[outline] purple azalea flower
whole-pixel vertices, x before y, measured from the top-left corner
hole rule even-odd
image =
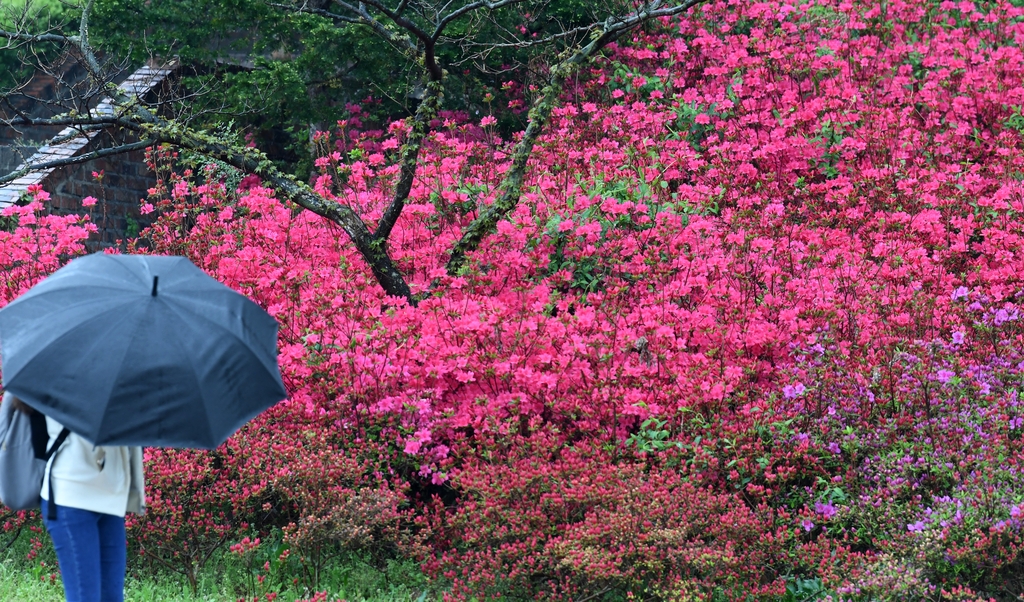
[[[783,394],[786,399],[793,399],[799,396],[805,392],[806,388],[802,383],[798,382],[792,385],[787,385],[783,387]]]
[[[831,502],[815,502],[815,512],[822,516],[826,520],[831,519],[837,512],[837,510]]]

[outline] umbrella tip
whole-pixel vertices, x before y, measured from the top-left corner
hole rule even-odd
[[[156,297],[157,295],[158,280],[159,276],[154,276],[153,279],[153,284],[152,289],[151,296]]]

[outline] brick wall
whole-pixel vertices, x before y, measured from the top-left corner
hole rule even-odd
[[[50,211],[59,214],[88,214],[99,230],[91,236],[87,244],[90,252],[117,245],[132,233],[132,223],[136,229],[150,224],[150,220],[140,213],[140,200],[146,198],[148,189],[155,185],[155,177],[146,164],[143,151],[96,159],[87,163],[63,168],[55,171],[41,183],[50,194]],[[91,141],[81,152],[86,152],[111,147],[114,143],[113,137],[106,132]],[[81,199],[88,196],[96,197],[98,203],[90,208],[81,206]],[[102,183],[93,177],[92,172],[104,172]]]

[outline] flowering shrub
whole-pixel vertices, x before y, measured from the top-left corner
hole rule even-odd
[[[131,544],[137,548],[141,560],[183,574],[194,593],[202,567],[222,548],[236,549],[238,539],[252,541],[280,532],[284,546],[273,555],[279,587],[300,586],[316,592],[324,568],[339,552],[356,549],[387,557],[418,552],[422,544],[403,529],[401,493],[373,476],[373,466],[338,448],[327,430],[309,424],[289,429],[280,411],[251,423],[215,452],[151,449],[146,451],[147,514],[127,517]],[[240,552],[251,553],[259,546],[251,544]]]
[[[50,195],[38,186],[29,186],[26,203],[5,208],[0,215],[0,307],[6,305],[48,274],[54,271],[70,258],[83,252],[85,239],[97,228],[87,218],[73,215],[61,216],[45,214],[45,205]],[[12,512],[5,508],[1,517],[3,533],[16,537],[27,523],[33,532],[37,532],[39,528],[32,524],[37,513],[24,511]],[[34,537],[30,561],[34,559],[37,541],[42,545],[40,540]],[[6,547],[12,541],[4,541]]]
[[[483,595],[530,599],[612,592],[671,598],[728,593],[739,597],[782,593],[784,585],[774,580],[771,567],[776,552],[795,542],[790,526],[774,521],[769,507],[749,507],[737,492],[724,493],[695,483],[694,474],[670,460],[666,466],[647,466],[639,462],[617,462],[611,453],[588,445],[566,449],[542,435],[518,441],[506,466],[484,468],[481,461],[470,463],[454,484],[466,495],[459,509],[434,529],[446,539],[446,551],[427,565],[454,583],[453,597]],[[549,455],[547,463],[536,460]]]
[[[429,139],[408,204],[389,241],[391,254],[421,301],[416,307],[384,295],[339,228],[279,200],[253,175],[240,181],[214,166],[188,172],[166,157],[166,177],[148,202],[158,218],[136,243],[140,249],[185,254],[215,277],[255,299],[280,321],[280,364],[291,395],[214,452],[150,451],[151,512],[132,524],[133,539],[148,557],[194,573],[211,551],[280,530],[309,592],[316,591],[318,570],[347,545],[418,556],[428,574],[450,585],[450,598],[758,600],[941,600],[1010,599],[1022,592],[1024,330],[1021,323],[1024,224],[1023,11],[1011,2],[721,2],[624,41],[580,78],[536,151],[523,202],[454,276],[444,270],[447,254],[465,224],[494,197],[511,150],[489,121],[477,124],[451,117]],[[319,137],[317,191],[352,206],[370,223],[380,217],[398,173],[397,154],[408,126],[400,122],[378,131],[352,123]],[[14,295],[37,276],[20,276],[7,285]]]
[[[573,91],[583,101],[560,108],[537,160],[525,201],[454,278],[440,268],[461,227],[494,193],[508,147],[488,126],[452,121],[431,138],[411,200],[391,240],[392,253],[423,301],[414,308],[384,297],[340,233],[309,213],[296,214],[253,180],[235,193],[212,172],[171,180],[153,205],[163,213],[148,239],[156,250],[186,253],[217,277],[249,294],[282,320],[282,365],[291,388],[288,424],[317,424],[347,436],[336,452],[359,455],[366,444],[378,445],[379,473],[411,479],[436,548],[424,567],[454,585],[451,596],[578,597],[605,595],[742,599],[783,595],[796,579],[816,579],[835,598],[939,596],[955,584],[961,597],[1011,587],[1019,544],[1018,432],[1010,427],[1019,387],[1018,281],[1021,196],[1020,132],[1013,128],[1020,87],[1015,7],[906,3],[873,4],[715,5],[619,47]],[[317,190],[351,205],[372,222],[388,198],[404,124],[379,131],[344,130],[344,144],[318,161]],[[454,492],[454,506],[427,503],[430,492]]]
[[[47,214],[45,205],[50,195],[37,185],[29,187],[26,203],[5,208],[0,215],[0,305],[6,305],[48,274],[54,271],[71,258],[83,252],[85,239],[97,229],[87,217],[72,215],[60,216]]]

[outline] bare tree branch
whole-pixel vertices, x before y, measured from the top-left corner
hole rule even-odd
[[[311,7],[304,3],[300,6],[270,2],[268,6],[281,9],[286,11],[319,15],[335,21],[337,21],[354,24],[359,24],[363,23],[361,19],[354,17],[350,17],[325,10],[321,8]]]
[[[99,81],[103,79],[100,64],[91,47],[88,35],[88,24],[94,2],[94,0],[87,0],[82,8],[82,13],[80,21],[79,36],[71,39],[79,49],[85,62],[86,67],[95,80]]]
[[[423,48],[418,53],[425,69],[433,80],[439,81],[444,78],[443,69],[437,64],[435,54],[436,40],[411,20],[391,10],[381,2],[377,0],[364,0],[360,2],[358,10],[368,18],[371,18],[365,8],[366,5],[372,6],[385,15],[397,25],[406,30],[423,44]],[[351,6],[341,0],[334,0],[335,3],[344,6]]]
[[[530,40],[521,40],[503,43],[497,42],[477,42],[470,40],[461,41],[462,45],[469,47],[480,47],[484,49],[488,52],[498,49],[522,49],[540,46],[549,45],[557,41],[569,38],[581,37],[603,26],[602,22],[570,29],[546,36],[542,38]]]
[[[243,172],[261,176],[287,200],[326,218],[339,225],[344,229],[370,268],[375,278],[386,293],[392,296],[404,298],[411,303],[417,303],[407,284],[388,253],[385,245],[372,234],[364,221],[351,207],[325,198],[291,176],[282,172],[260,152],[252,148],[229,144],[215,138],[167,122],[158,122],[154,124],[146,124],[143,128],[154,140],[190,150],[220,161]]]
[[[112,148],[102,149],[74,156],[27,165],[9,174],[0,178],[0,185],[11,182],[25,175],[33,172],[84,163],[104,157],[122,154],[151,147],[157,142],[154,138],[138,142],[123,144]]]
[[[93,115],[72,117],[74,116],[59,116],[51,118],[32,118],[22,115],[17,118],[8,120],[0,120],[0,125],[9,126],[25,125],[32,126],[102,126],[118,125],[130,128],[131,122],[116,116],[101,116]]]
[[[48,33],[44,34],[32,34],[20,32],[11,32],[0,29],[0,38],[28,43],[50,42],[61,43],[70,43],[69,37],[59,34]]]
[[[412,21],[390,9],[382,2],[378,0],[362,0],[359,4],[359,12],[366,13],[365,5],[368,5],[378,10],[399,26],[408,31],[415,37],[425,44],[430,44],[432,40],[429,34]],[[334,0],[335,3],[346,7],[350,5],[342,0]]]
[[[386,293],[415,302],[408,285],[388,254],[385,244],[373,235],[365,223],[352,208],[323,197],[277,168],[263,155],[254,149],[242,146],[233,145],[154,115],[136,103],[122,104],[126,95],[120,92],[121,101],[115,100],[115,115],[84,115],[77,118],[61,117],[50,120],[41,119],[30,120],[35,124],[66,124],[81,128],[114,125],[137,132],[143,140],[79,155],[28,165],[0,179],[1,185],[34,171],[84,163],[95,159],[129,152],[164,143],[192,151],[222,162],[243,172],[260,175],[285,198],[340,225],[347,233]]]
[[[304,2],[300,5],[268,2],[269,6],[292,12],[311,14],[322,16],[331,20],[351,24],[360,24],[368,27],[384,40],[401,51],[417,57],[420,51],[416,44],[410,38],[398,36],[361,6],[355,6],[342,0],[335,0],[335,4],[354,16],[349,16],[310,6]]]
[[[480,0],[470,3],[450,13],[437,21],[434,32],[431,37],[435,42],[439,39],[445,29],[450,23],[463,16],[472,12],[482,9],[493,11],[509,6],[523,2],[525,0],[500,0],[496,2],[491,2],[484,0]]]

